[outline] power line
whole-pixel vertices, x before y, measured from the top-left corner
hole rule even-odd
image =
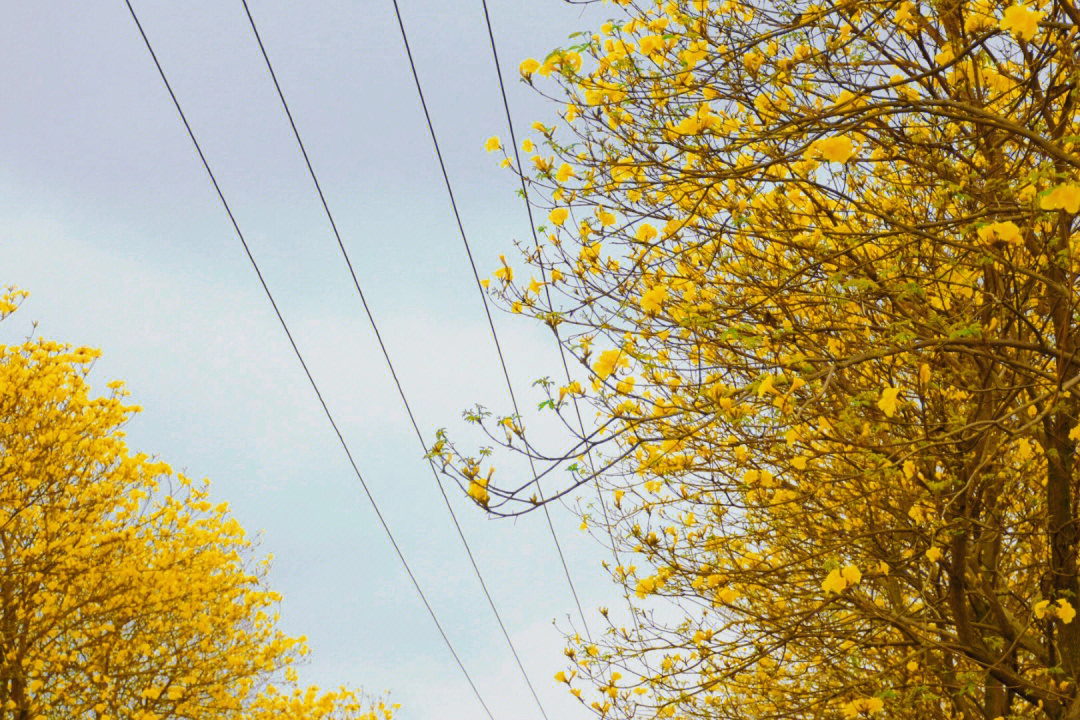
[[[234,230],[283,329],[296,356],[299,361],[310,384],[347,457],[350,464],[396,553],[443,640],[489,718],[494,720],[493,716],[449,639],[411,569],[359,470],[351,452],[318,387],[266,282],[217,180],[170,84],[132,5],[131,0],[124,0],[162,80],[173,102]]]
[[[454,217],[457,224],[481,299],[515,415],[521,417],[505,360],[487,300],[457,206],[448,174],[422,89],[397,0],[392,0],[395,13],[409,62],[411,72],[419,97],[427,125],[449,197]],[[572,579],[546,503],[541,503],[556,550],[587,636],[591,637],[578,595]],[[531,452],[526,454],[534,480],[539,494],[540,486]]]
[[[488,37],[496,72],[497,79],[510,137],[524,201],[529,221],[529,225],[538,259],[545,295],[549,308],[552,307],[550,287],[547,281],[546,270],[540,258],[540,244],[528,192],[511,113],[488,8],[487,0],[481,0]],[[616,566],[621,565],[607,509],[598,482],[595,486]],[[572,382],[565,350],[557,325],[553,323],[551,327],[555,337],[567,383]],[[572,404],[582,438],[586,438],[584,424],[577,398],[571,393]],[[585,454],[591,475],[595,478],[596,472],[591,449],[587,444]],[[632,620],[640,635],[640,627],[632,604],[627,594],[625,597]]]
[[[343,242],[339,231],[292,114],[246,0],[241,0],[255,38],[309,173],[370,325],[372,329],[415,433],[428,460],[434,480],[441,494],[452,521],[485,596],[524,680],[538,707],[542,716],[547,720],[547,715],[533,686],[486,584],[440,479],[424,438],[411,408],[358,279],[352,262]]]

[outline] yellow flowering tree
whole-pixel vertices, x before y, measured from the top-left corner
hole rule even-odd
[[[255,562],[250,541],[224,504],[211,503],[205,481],[196,483],[158,460],[128,451],[121,428],[139,408],[126,402],[121,383],[111,383],[108,397],[93,397],[84,378],[99,351],[33,338],[17,345],[0,345],[0,716],[5,720],[159,720],[388,719],[391,710],[347,689],[326,693],[298,686],[294,662],[306,653],[304,639],[289,637],[276,628],[278,595],[265,586],[267,561]],[[0,320],[15,311],[24,293],[9,290],[0,297]]]
[[[1079,8],[1072,0],[796,0],[779,3],[738,0],[618,0],[620,17],[543,59],[521,64],[522,78],[559,103],[559,120],[535,125],[535,153],[518,167],[541,218],[538,246],[524,246],[517,284],[506,260],[490,287],[510,307],[558,330],[573,371],[540,398],[577,436],[564,453],[540,453],[522,418],[493,418],[482,408],[471,414],[499,444],[535,456],[546,499],[597,487],[600,504],[582,507],[587,527],[616,553],[610,570],[634,607],[633,620],[615,621],[590,645],[571,633],[564,682],[601,716],[697,718],[1080,718],[1080,646],[1076,453],[1080,430],[1077,279],[1080,266]],[[492,514],[525,513],[542,501],[532,478],[509,483],[443,435],[436,453]],[[487,146],[515,166],[513,150],[495,141]]]

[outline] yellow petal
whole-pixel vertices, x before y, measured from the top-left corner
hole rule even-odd
[[[847,582],[840,570],[834,569],[828,574],[821,587],[827,593],[841,593],[847,586]]]
[[[1061,209],[1071,214],[1075,214],[1080,212],[1080,185],[1070,184],[1058,186],[1040,200],[1040,208],[1049,210]]]
[[[540,63],[536,60],[532,58],[528,58],[521,63],[519,67],[520,74],[525,77],[528,78],[541,67]]]
[[[860,570],[855,565],[849,565],[844,567],[841,571],[843,577],[849,585],[856,585],[861,579],[862,575]]]
[[[897,400],[900,389],[893,387],[889,387],[882,390],[880,399],[877,404],[878,408],[882,410],[887,417],[892,417],[895,413],[897,405]]]
[[[569,210],[566,208],[554,208],[549,215],[549,220],[554,224],[561,227],[569,215]]]

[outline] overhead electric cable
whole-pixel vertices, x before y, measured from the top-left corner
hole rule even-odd
[[[547,279],[547,272],[540,258],[540,244],[522,165],[510,108],[498,54],[492,25],[486,0],[481,0],[482,7],[501,97],[521,187],[522,195],[526,208],[531,233],[539,264],[545,295],[549,308],[552,308],[551,292]],[[608,512],[598,482],[595,486],[616,567],[621,565],[612,530]],[[565,349],[556,323],[550,325],[555,337],[567,383],[572,381]],[[572,404],[578,424],[582,439],[587,438],[578,401],[575,395],[571,394]],[[596,471],[591,448],[586,445],[585,455],[591,474],[595,479]],[[627,594],[625,598],[633,621],[640,634],[637,616]]]
[[[510,397],[515,416],[521,417],[508,370],[487,300],[456,203],[451,184],[424,95],[400,11],[398,0],[392,0],[395,13],[409,62],[411,72],[419,97],[427,125],[449,197],[454,217],[457,224],[482,302],[484,310]],[[586,634],[591,639],[588,627],[576,589],[574,585],[546,503],[541,502],[550,532],[562,567]],[[539,494],[540,487],[534,462],[531,453],[526,452],[533,478]]]
[[[203,165],[207,172],[214,189],[271,305],[308,380],[349,461],[356,476],[395,552],[434,623],[440,635],[488,717],[493,720],[493,716],[449,639],[405,558],[362,475],[344,438],[325,401],[262,274],[233,213],[174,92],[132,5],[131,0],[124,0],[130,13]]]
[[[378,327],[360,284],[351,259],[346,249],[324,193],[294,119],[246,0],[241,0],[259,49],[307,168],[367,318],[376,338],[413,429],[428,461],[434,479],[479,583],[524,680],[543,717],[548,717],[527,673],[491,595],[440,479],[433,460],[402,386]]]

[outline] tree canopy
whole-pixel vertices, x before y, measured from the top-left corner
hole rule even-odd
[[[128,451],[122,428],[140,408],[127,402],[122,382],[109,383],[109,396],[93,397],[85,378],[100,351],[34,338],[0,349],[0,720],[266,720],[288,718],[332,720],[390,720],[391,708],[346,688],[329,692],[299,685],[295,664],[307,651],[304,638],[289,637],[276,627],[278,596],[265,583],[269,560],[255,558],[251,541],[224,504],[211,501],[206,481],[194,481],[153,457]],[[0,296],[0,320],[14,312],[25,293],[10,290]]]
[[[593,485],[601,498],[584,520],[618,558],[609,568],[635,608],[632,623],[612,620],[594,645],[570,634],[571,666],[557,676],[601,716],[697,718],[1080,718],[1080,646],[1076,455],[1080,429],[1077,275],[1080,265],[1079,9],[1072,0],[860,0],[808,2],[618,0],[617,17],[544,58],[521,63],[521,77],[557,104],[559,119],[534,124],[523,168],[496,137],[486,147],[527,180],[529,202],[546,217],[536,242],[520,242],[524,270],[504,258],[490,288],[511,308],[557,330],[572,369],[560,382],[545,380],[542,402],[577,437],[558,453],[539,449],[523,418],[471,413],[496,442],[542,461],[543,473],[514,483],[492,473],[486,452],[469,453],[443,436],[435,451],[477,502],[496,515],[526,512],[542,501]],[[578,425],[574,413],[594,408],[596,421]]]

